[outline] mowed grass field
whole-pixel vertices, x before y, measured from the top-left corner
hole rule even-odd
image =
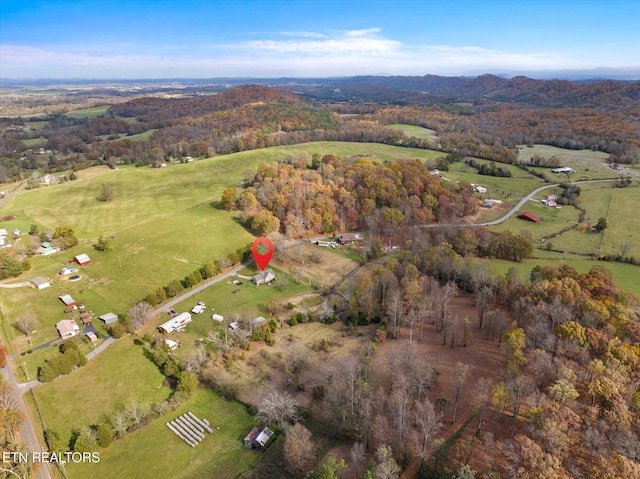
[[[83,367],[69,375],[61,377],[51,382],[38,387],[33,390],[40,411],[44,419],[47,428],[55,430],[59,434],[63,444],[68,445],[73,430],[103,422],[115,409],[124,407],[132,401],[153,406],[167,399],[172,391],[163,384],[165,378],[154,364],[144,356],[142,347],[134,345],[132,337],[123,337]]]
[[[394,124],[392,125],[387,125],[391,128],[401,130],[403,131],[405,136],[409,137],[413,137],[421,139],[427,139],[431,141],[438,141],[437,131],[418,126],[402,124]]]
[[[66,471],[70,479],[94,478],[99,479],[142,479],[173,478],[180,479],[203,478],[230,479],[238,477],[252,467],[261,457],[261,452],[245,447],[242,439],[256,423],[242,404],[222,399],[212,391],[201,388],[186,402],[176,410],[166,414],[148,425],[114,442],[107,448],[100,450],[100,463],[67,464]],[[188,411],[209,421],[214,430],[214,434],[207,434],[202,442],[194,448],[190,447],[171,432],[165,424]]]
[[[95,118],[99,116],[104,114],[109,109],[111,105],[103,105],[89,108],[74,110],[68,112],[64,115],[73,118]]]
[[[552,173],[550,168],[538,167],[533,169],[545,173],[549,179],[555,182],[577,181],[593,179],[608,178],[616,178],[621,176],[606,166],[609,157],[608,153],[589,150],[590,149],[578,150],[572,150],[560,148],[548,145],[535,144],[531,147],[524,145],[518,146],[518,161],[524,161],[528,160],[536,154],[548,159],[555,157],[560,161],[562,167],[568,167],[573,168],[576,172],[568,177],[564,174],[556,174]]]

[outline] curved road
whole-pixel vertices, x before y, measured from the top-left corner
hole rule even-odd
[[[439,223],[435,224],[423,225],[422,228],[433,228],[441,226],[456,226],[463,227],[486,226],[490,226],[499,224],[505,221],[518,212],[522,206],[523,206],[538,193],[546,189],[560,186],[563,184],[569,184],[573,185],[590,183],[611,182],[619,181],[616,179],[603,179],[601,180],[587,180],[564,183],[550,184],[537,188],[519,201],[516,206],[511,209],[511,210],[501,217],[492,221],[481,223],[461,223],[441,224]]]

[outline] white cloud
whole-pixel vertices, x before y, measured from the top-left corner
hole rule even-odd
[[[579,69],[633,66],[628,62],[598,59],[587,61],[569,58],[557,53],[524,53],[487,49],[480,46],[423,45],[411,46],[383,36],[378,28],[322,32],[276,32],[259,34],[265,38],[229,44],[220,44],[187,48],[168,45],[160,47],[153,53],[142,53],[139,46],[124,44],[77,46],[72,48],[34,47],[11,45],[0,46],[0,72],[3,77],[14,78],[29,77],[82,78],[97,77],[118,78],[255,76],[274,77],[281,76],[318,77],[384,73],[402,75],[443,74],[447,75],[524,70]]]

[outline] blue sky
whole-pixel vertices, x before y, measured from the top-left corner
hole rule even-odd
[[[412,0],[322,0],[184,0],[176,1],[154,0],[48,0],[0,0],[0,78],[111,78],[318,77],[372,74],[417,75],[433,74],[450,75],[555,70],[583,70],[599,68],[626,68],[640,73],[640,0],[580,1],[558,0],[450,0],[446,1]]]

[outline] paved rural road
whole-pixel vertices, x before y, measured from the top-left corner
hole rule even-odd
[[[22,396],[25,391],[28,390],[28,386],[40,383],[35,381],[24,384],[18,384],[14,375],[11,358],[8,357],[6,365],[2,370],[2,374],[13,388],[14,395],[18,409],[22,412],[24,419],[20,426],[20,434],[25,445],[32,451],[42,451],[32,423],[30,415]],[[41,463],[35,476],[36,479],[51,479],[47,464]]]
[[[489,222],[481,223],[453,223],[444,225],[440,223],[425,225],[421,228],[434,228],[444,226],[464,227],[485,226],[490,226],[499,224],[505,221],[518,212],[522,206],[523,206],[538,193],[546,189],[560,186],[562,184],[550,184],[543,186],[536,189],[520,200],[515,207],[498,219]],[[565,183],[563,184],[569,184],[573,185],[578,184],[596,183],[605,182],[615,182],[620,180],[614,179],[604,179],[600,180],[587,180]]]

